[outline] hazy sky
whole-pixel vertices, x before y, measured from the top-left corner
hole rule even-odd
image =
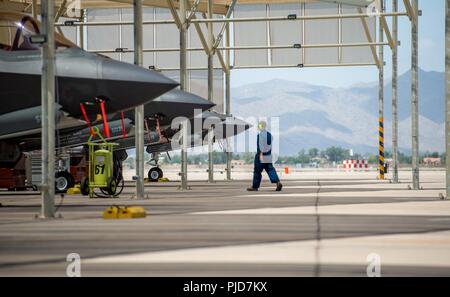
[[[298,81],[319,85],[324,85],[334,87],[345,87],[362,82],[373,82],[378,80],[378,72],[375,66],[371,67],[341,67],[331,68],[275,69],[241,70],[233,70],[231,77],[231,86],[236,87],[250,83],[261,82],[276,78]],[[424,12],[419,20],[419,66],[426,71],[444,71],[445,29],[445,0],[419,0],[419,8]],[[399,49],[399,75],[409,70],[411,63],[411,32],[409,19],[406,17],[399,17],[399,39],[401,42]],[[391,77],[391,50],[386,45],[385,50],[385,76],[387,80]],[[399,1],[399,11],[404,11],[403,1]],[[391,0],[387,0],[387,10],[391,9]],[[388,17],[388,24],[392,22]]]

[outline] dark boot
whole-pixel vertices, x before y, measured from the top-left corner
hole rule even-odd
[[[258,191],[258,188],[249,187],[248,189],[247,187],[247,191]]]
[[[283,186],[281,183],[282,182],[277,182],[276,192],[277,191],[281,191]]]

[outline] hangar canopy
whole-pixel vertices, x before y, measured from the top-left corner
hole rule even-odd
[[[308,67],[331,66],[355,66],[378,65],[376,53],[377,27],[376,17],[356,18],[340,18],[336,16],[361,14],[361,7],[365,7],[374,1],[337,1],[279,0],[271,1],[249,0],[215,0],[213,7],[215,20],[230,18],[241,21],[229,23],[230,38],[225,45],[224,28],[225,22],[212,22],[212,31],[217,41],[215,45],[214,66],[214,101],[217,105],[215,109],[221,113],[224,109],[224,74],[228,68]],[[56,1],[62,8],[58,22],[61,24],[77,15],[86,25],[81,34],[79,26],[59,26],[67,37],[88,50],[108,55],[112,58],[133,63],[133,12],[131,8],[132,0],[116,0],[104,1],[89,0],[73,1]],[[151,67],[164,72],[174,79],[179,80],[179,32],[174,13],[180,2],[171,0],[144,0],[143,54],[144,67]],[[202,96],[207,97],[207,53],[202,42],[202,35],[207,33],[207,17],[205,13],[200,16],[190,20],[199,22],[188,26],[188,53],[187,57],[188,79],[188,90]],[[207,10],[207,0],[192,0],[189,13],[195,12],[199,15]],[[230,53],[229,66],[225,65],[224,57]],[[68,8],[72,8],[73,12],[64,13]]]

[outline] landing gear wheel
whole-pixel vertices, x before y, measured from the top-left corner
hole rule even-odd
[[[60,171],[55,173],[55,191],[58,193],[66,193],[68,189],[74,186],[75,182],[73,177],[69,172],[65,171]]]
[[[152,182],[156,182],[161,178],[163,177],[163,171],[158,167],[152,167],[148,172],[148,180]]]
[[[83,196],[84,194],[85,196],[90,194],[89,183],[89,179],[85,176],[83,177],[82,177],[80,185],[80,190]]]
[[[106,189],[108,194],[112,196],[116,194],[117,187],[117,183],[114,177],[109,177],[108,180],[107,184],[107,188]]]

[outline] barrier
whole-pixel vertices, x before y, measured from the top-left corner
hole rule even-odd
[[[351,171],[355,170],[360,171],[365,170],[363,171],[367,171],[369,168],[368,164],[366,160],[344,160],[343,163],[343,168],[347,171],[351,170]]]

